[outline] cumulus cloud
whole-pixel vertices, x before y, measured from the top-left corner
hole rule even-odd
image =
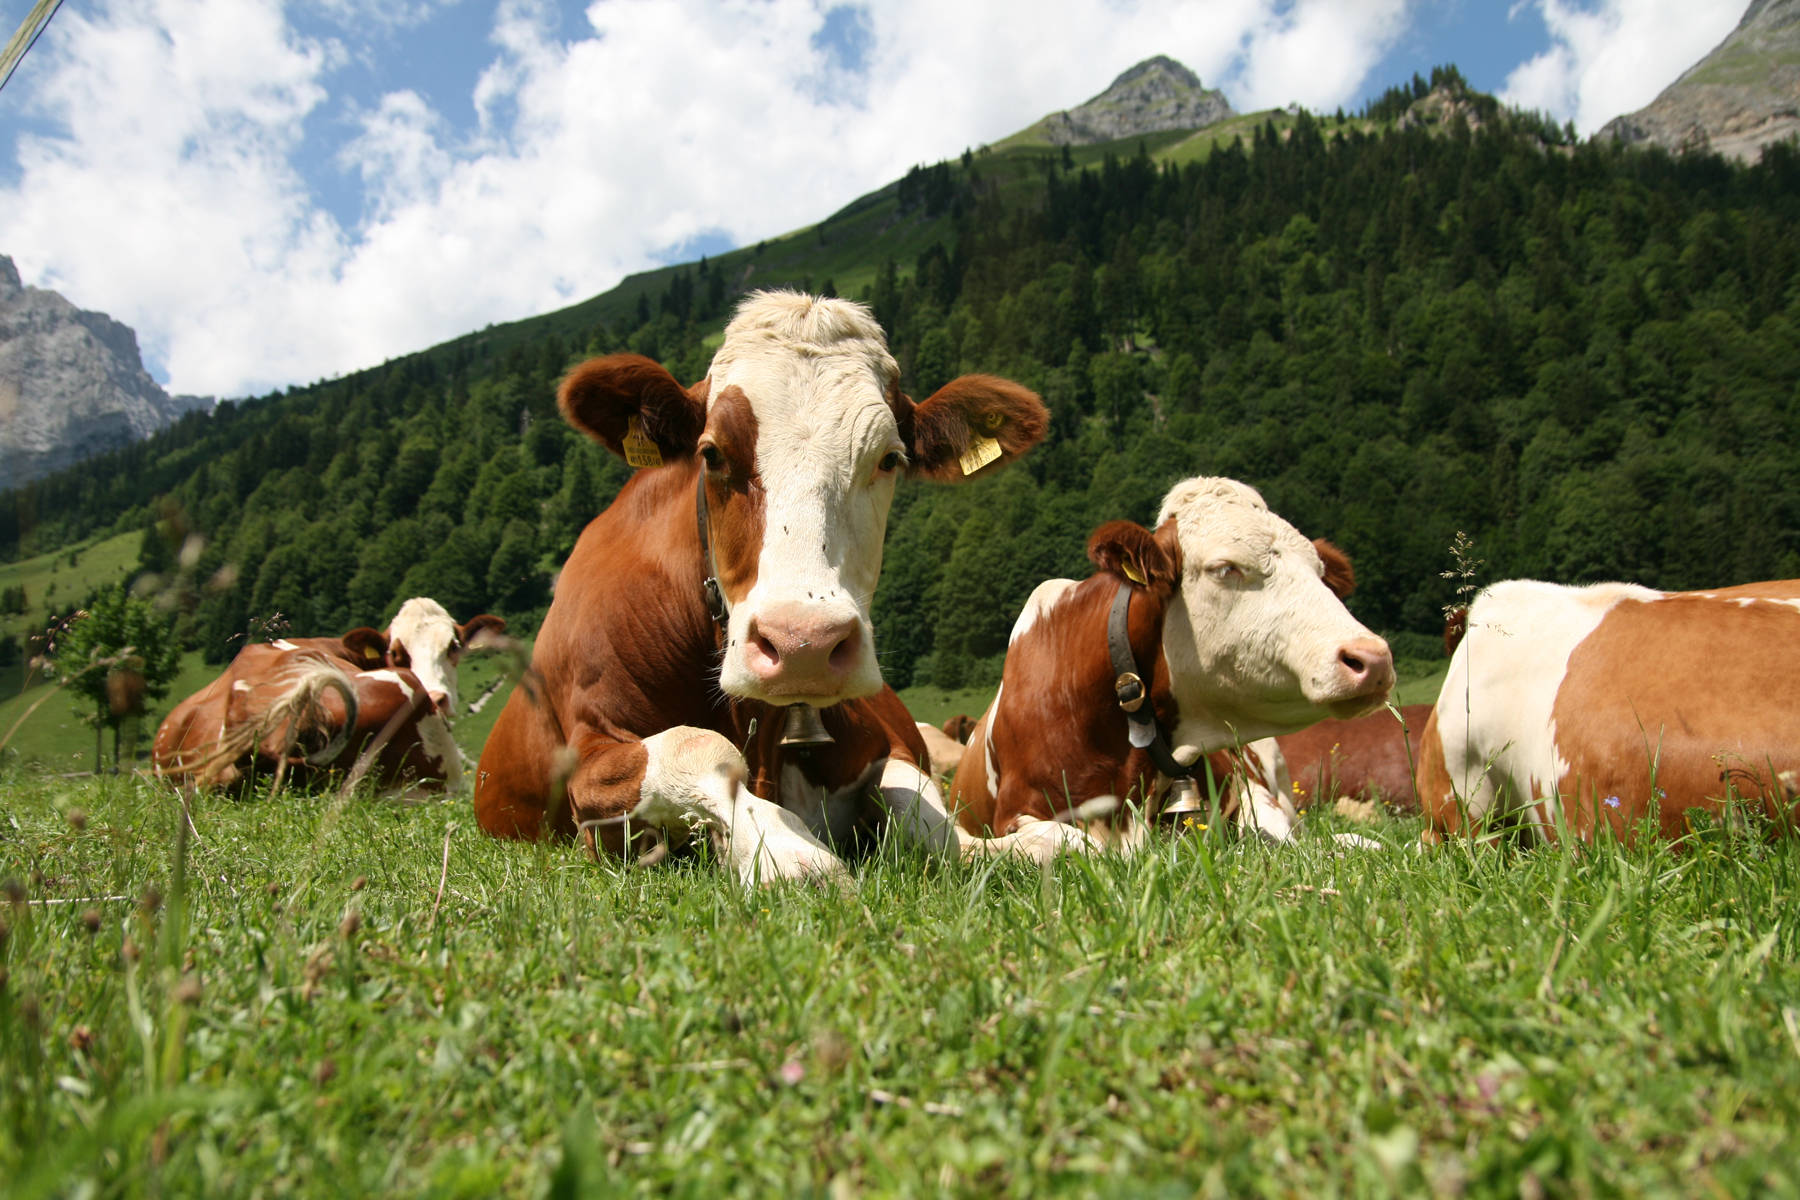
[[[1548,50],[1520,65],[1508,77],[1500,98],[1511,105],[1545,111],[1562,120],[1572,120],[1581,135],[1590,135],[1611,119],[1649,105],[1659,93],[1726,37],[1742,15],[1743,5],[1735,0],[1603,0],[1588,7],[1571,0],[1535,0],[1535,5],[1550,32],[1552,44]],[[1525,7],[1515,4],[1514,20]]]
[[[174,390],[239,395],[356,369],[487,324],[550,310],[603,290],[702,235],[723,234],[741,245],[807,224],[919,164],[993,140],[1102,91],[1120,71],[1156,52],[1180,58],[1245,110],[1296,101],[1323,109],[1348,102],[1404,24],[1407,0],[1069,0],[1048,20],[1040,0],[924,0],[881,6],[831,0],[611,0],[591,4],[576,23],[540,0],[502,0],[494,10],[486,60],[456,119],[413,89],[360,99],[332,92],[339,66],[368,52],[346,21],[334,38],[302,36],[279,0],[114,0],[91,14],[66,8],[40,47],[32,104],[42,129],[19,140],[15,184],[0,187],[0,251],[14,254],[27,278],[132,324]],[[305,139],[340,138],[327,161],[361,185],[361,214],[340,225],[298,165]],[[379,34],[430,23],[429,0],[384,0]],[[316,10],[336,15],[348,0],[315,0]]]

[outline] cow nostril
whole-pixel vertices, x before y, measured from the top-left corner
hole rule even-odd
[[[860,626],[853,623],[832,648],[829,657],[829,664],[834,671],[846,672],[854,666],[860,649]]]
[[[1366,662],[1359,656],[1347,650],[1342,650],[1339,655],[1340,661],[1353,675],[1360,677],[1366,674],[1368,669]]]
[[[772,662],[780,662],[781,655],[775,644],[769,639],[758,632],[750,636],[749,641],[752,646]]]

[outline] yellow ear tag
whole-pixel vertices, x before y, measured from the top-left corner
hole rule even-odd
[[[379,661],[383,657],[380,651],[371,646],[364,646],[362,653],[365,661]]]
[[[659,467],[663,465],[663,460],[656,443],[645,434],[639,418],[633,415],[628,421],[627,431],[622,441],[625,460],[632,468]]]
[[[1001,456],[1002,450],[997,440],[991,437],[984,437],[975,440],[961,456],[959,462],[964,476],[971,475]]]
[[[1146,578],[1141,574],[1132,560],[1124,559],[1121,564],[1124,573],[1127,579],[1141,586],[1147,587],[1148,583]]]

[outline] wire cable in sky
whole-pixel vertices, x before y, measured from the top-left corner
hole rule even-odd
[[[36,42],[60,6],[62,0],[38,0],[19,28],[0,53],[0,89],[4,88],[19,64]]]

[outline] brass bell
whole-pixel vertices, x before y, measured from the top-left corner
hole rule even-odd
[[[1160,808],[1160,815],[1165,819],[1178,818],[1187,814],[1205,811],[1207,806],[1197,782],[1191,776],[1173,780]]]
[[[834,743],[834,739],[826,729],[820,716],[820,710],[808,704],[798,703],[787,707],[787,718],[780,746],[809,747]]]

